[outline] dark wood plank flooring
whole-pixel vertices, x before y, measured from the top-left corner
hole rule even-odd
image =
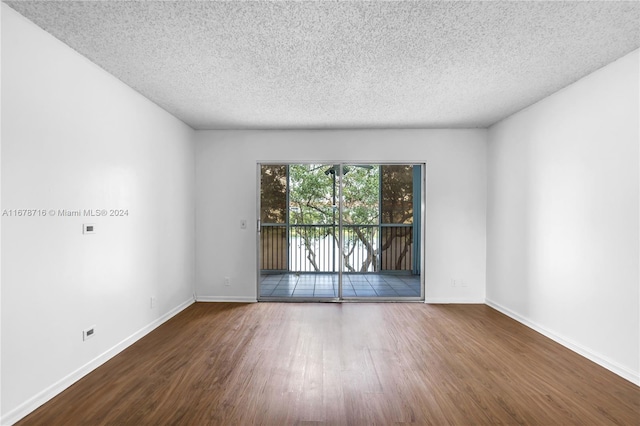
[[[462,425],[505,424],[550,425],[640,425],[640,388],[484,305],[428,305],[417,303],[300,304],[296,303],[260,303],[254,304],[196,303],[23,419],[19,425],[291,425],[300,424],[373,425],[405,424]]]

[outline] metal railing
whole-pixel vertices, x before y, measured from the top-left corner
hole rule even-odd
[[[260,268],[264,271],[288,271],[288,253],[289,249],[288,240],[288,230],[286,225],[261,225],[260,242]]]
[[[344,272],[362,273],[384,271],[411,271],[413,267],[413,225],[343,225],[342,250],[338,250],[339,244],[338,233],[340,228],[336,225],[304,225],[262,224],[260,239],[260,267],[262,271],[315,272],[337,272],[342,258]]]

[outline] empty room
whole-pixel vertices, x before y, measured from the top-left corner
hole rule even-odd
[[[0,425],[494,425],[640,425],[640,3],[633,1],[2,1],[1,10]]]

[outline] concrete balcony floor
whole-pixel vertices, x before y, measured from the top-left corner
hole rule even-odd
[[[260,277],[259,295],[261,300],[278,299],[289,299],[338,298],[338,273],[287,273],[285,274],[265,274]],[[355,274],[343,273],[343,298],[384,298],[388,299],[405,298],[420,298],[420,277],[415,275],[404,275],[379,273],[363,274]]]

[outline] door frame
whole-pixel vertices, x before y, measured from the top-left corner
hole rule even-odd
[[[426,302],[426,241],[427,219],[426,208],[427,186],[427,162],[388,160],[379,161],[359,160],[355,161],[345,160],[298,160],[292,161],[284,160],[278,161],[270,160],[256,161],[256,248],[254,258],[256,262],[256,297],[257,301],[274,302],[401,302]],[[419,238],[420,297],[343,297],[342,288],[343,258],[339,255],[338,280],[338,288],[337,297],[302,297],[270,298],[266,299],[260,297],[261,272],[260,264],[261,208],[261,165],[291,165],[294,164],[316,164],[339,165],[341,172],[344,165],[407,165],[420,166],[420,186],[419,190],[420,199],[419,203],[420,211],[418,224],[413,225],[419,229],[413,231]],[[339,219],[338,223],[339,233],[339,250],[342,250],[343,241],[342,218],[342,180],[340,180],[338,197],[339,203]],[[289,216],[289,177],[287,172],[287,221]],[[414,209],[416,205],[415,200],[415,187],[414,190]],[[287,235],[287,244],[289,244],[289,235]]]

